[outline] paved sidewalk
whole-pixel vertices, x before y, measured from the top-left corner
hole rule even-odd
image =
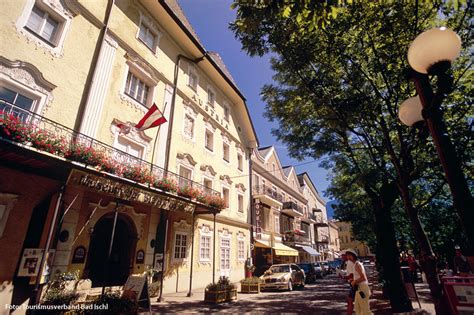
[[[347,294],[347,286],[336,277],[331,275],[315,284],[309,285],[303,290],[296,290],[292,292],[263,292],[259,294],[246,294],[240,293],[240,286],[238,286],[238,300],[230,303],[212,304],[204,302],[204,288],[193,290],[192,297],[187,297],[187,292],[169,293],[163,295],[164,302],[156,302],[156,298],[152,298],[152,314],[188,314],[199,313],[212,314],[216,313],[241,314],[345,314],[346,305],[345,298]],[[422,308],[420,310],[417,302],[413,302],[413,307],[418,309],[415,314],[435,314],[433,306],[429,299],[429,290],[426,284],[416,284]],[[370,301],[372,311],[377,315],[391,314],[389,301],[382,298],[381,292],[374,291]]]

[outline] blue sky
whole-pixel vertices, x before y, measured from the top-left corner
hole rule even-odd
[[[249,109],[258,137],[261,146],[275,145],[283,166],[300,164],[313,161],[311,160],[299,161],[289,157],[285,146],[277,141],[271,133],[271,129],[279,126],[275,123],[271,123],[263,116],[265,103],[260,99],[260,90],[264,84],[273,82],[269,56],[251,58],[246,53],[242,51],[240,42],[235,39],[233,34],[228,28],[229,23],[235,19],[235,11],[231,10],[231,0],[178,0],[182,8],[202,42],[208,51],[215,51],[219,53],[243,94],[246,98]],[[317,166],[319,162],[296,166],[297,173],[308,172],[321,195],[328,186],[327,171]],[[332,216],[332,212],[328,208],[328,215]]]

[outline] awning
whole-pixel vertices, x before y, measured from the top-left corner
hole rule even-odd
[[[280,243],[275,243],[275,245],[273,248],[275,251],[275,255],[280,256],[299,256],[298,251],[292,248],[287,246]]]
[[[321,254],[311,247],[307,246],[301,246],[302,249],[312,256],[320,256]]]
[[[254,246],[260,248],[271,248],[271,246],[270,246],[268,241],[256,240],[254,242]]]

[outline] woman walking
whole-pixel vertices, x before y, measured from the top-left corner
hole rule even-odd
[[[355,303],[354,303],[356,315],[370,315],[374,314],[370,311],[369,299],[371,294],[370,290],[368,286],[368,282],[364,266],[362,264],[358,259],[356,251],[351,250],[347,250],[346,253],[348,260],[354,263],[354,268],[353,279],[351,282],[351,284],[356,291],[355,298]]]

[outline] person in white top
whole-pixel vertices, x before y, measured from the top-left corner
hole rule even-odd
[[[348,261],[351,261],[354,265],[353,279],[351,282],[352,287],[356,288],[355,301],[355,309],[356,315],[370,315],[374,314],[370,311],[369,299],[371,294],[370,290],[368,286],[368,282],[364,266],[362,264],[357,258],[357,253],[352,250],[347,250],[346,253]]]
[[[342,258],[344,262],[344,266],[342,268],[339,273],[339,276],[349,283],[353,280],[354,268],[354,263],[350,261],[347,259],[347,255],[343,252],[342,257]],[[348,293],[347,300],[347,305],[346,314],[348,315],[352,315],[354,307],[353,301],[354,302],[355,291],[351,287]]]

